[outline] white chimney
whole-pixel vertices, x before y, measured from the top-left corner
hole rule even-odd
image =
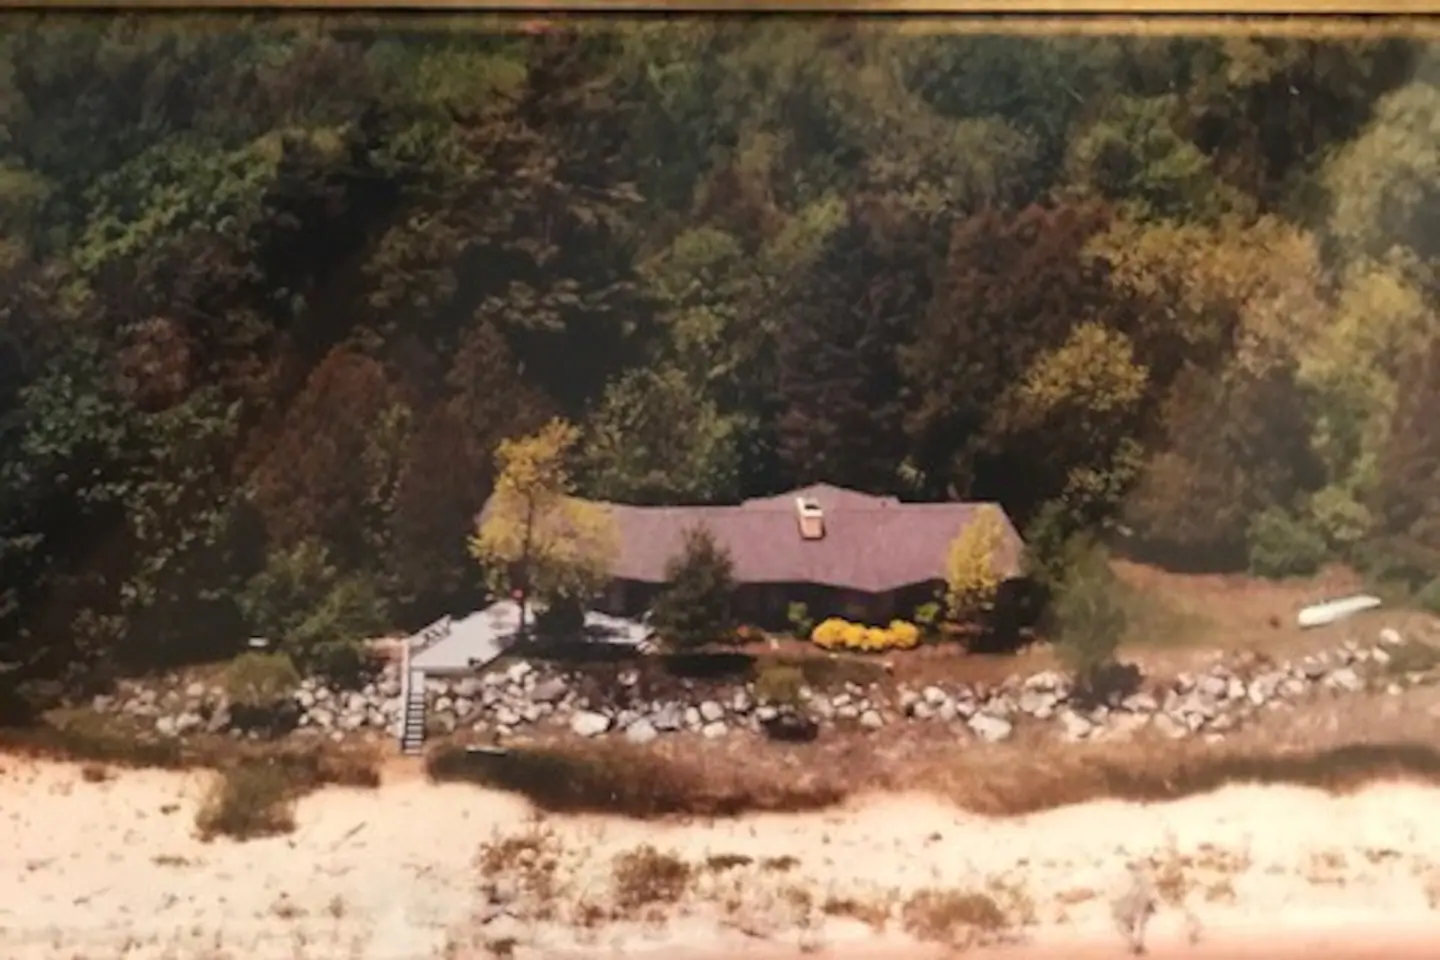
[[[795,502],[797,519],[801,538],[805,540],[822,540],[825,534],[824,515],[822,509],[817,501],[802,497],[796,497]]]

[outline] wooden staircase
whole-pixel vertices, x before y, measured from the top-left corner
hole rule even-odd
[[[402,753],[408,755],[417,755],[423,752],[425,737],[426,705],[426,684],[424,671],[411,669],[410,662],[412,656],[449,635],[452,627],[452,617],[445,616],[405,640],[402,650],[401,679],[401,697],[402,701],[399,739]]]
[[[417,755],[423,752],[425,737],[426,707],[426,694],[424,674],[418,671],[411,671],[407,669],[403,692],[400,743],[402,753],[408,755]]]

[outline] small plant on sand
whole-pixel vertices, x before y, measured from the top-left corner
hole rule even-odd
[[[1158,908],[1160,897],[1147,869],[1140,865],[1132,865],[1129,869],[1125,886],[1111,902],[1111,913],[1112,919],[1131,952],[1137,954],[1144,953],[1145,935],[1149,921]]]
[[[523,832],[507,836],[497,836],[481,846],[474,862],[487,890],[493,894],[502,884],[511,888],[516,896],[537,919],[548,919],[553,916],[555,901],[559,892],[559,868],[563,851],[558,838],[542,821],[538,820]]]
[[[617,856],[613,866],[613,881],[616,905],[619,910],[628,913],[654,905],[672,904],[679,901],[690,888],[695,872],[692,865],[671,853],[662,852],[648,844]]]
[[[902,908],[902,916],[906,929],[919,939],[941,943],[963,949],[991,940],[1012,926],[1012,921],[995,897],[986,892],[926,889],[915,893]]]
[[[106,782],[113,778],[109,768],[102,764],[90,763],[81,767],[81,777],[84,782],[93,784]]]
[[[196,825],[202,838],[209,839],[222,835],[241,840],[287,833],[294,829],[294,808],[295,792],[283,766],[264,762],[242,762],[220,773],[215,781],[196,815]]]

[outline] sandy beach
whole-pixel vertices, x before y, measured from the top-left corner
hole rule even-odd
[[[376,791],[330,789],[300,801],[293,835],[246,842],[197,840],[192,817],[210,775],[128,770],[91,783],[76,764],[0,759],[0,954],[20,960],[225,957],[384,960],[485,956],[501,941],[518,956],[733,957],[915,957],[947,955],[941,947],[918,945],[899,920],[906,900],[925,890],[984,891],[1018,919],[1008,942],[966,956],[1099,958],[1125,955],[1109,906],[1129,880],[1128,864],[1144,862],[1164,899],[1147,938],[1153,956],[1297,956],[1337,958],[1433,956],[1440,947],[1440,790],[1395,783],[1338,798],[1303,789],[1239,787],[1168,804],[1093,803],[1007,820],[976,817],[921,796],[872,797],[826,813],[656,824],[597,817],[539,817],[520,799],[461,785],[433,785],[415,775],[392,777]],[[534,839],[554,854],[551,916],[483,922],[479,849],[515,837]],[[683,901],[616,920],[596,921],[598,907],[611,902],[615,858],[647,844],[702,867]],[[847,903],[890,911],[882,930],[834,906]]]

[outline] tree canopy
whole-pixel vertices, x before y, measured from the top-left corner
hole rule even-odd
[[[598,519],[575,514],[576,496],[642,503],[727,502],[821,480],[913,498],[996,500],[1019,525],[1129,529],[1125,548],[1150,559],[1216,569],[1303,553],[1386,566],[1413,583],[1440,575],[1440,503],[1432,493],[1439,248],[1426,226],[1440,201],[1440,92],[1431,45],[1401,38],[981,35],[904,21],[554,20],[528,30],[496,16],[388,23],[307,15],[75,16],[5,13],[0,38],[0,681],[71,684],[119,670],[232,653],[250,632],[379,616],[412,626],[478,598],[486,586],[466,548],[471,533],[492,570],[514,571],[529,508],[533,548],[561,527],[590,531],[586,563],[532,566],[537,589],[585,589],[607,538]],[[266,606],[255,591],[308,571],[302,608]],[[499,513],[477,533],[473,518],[493,492]]]

